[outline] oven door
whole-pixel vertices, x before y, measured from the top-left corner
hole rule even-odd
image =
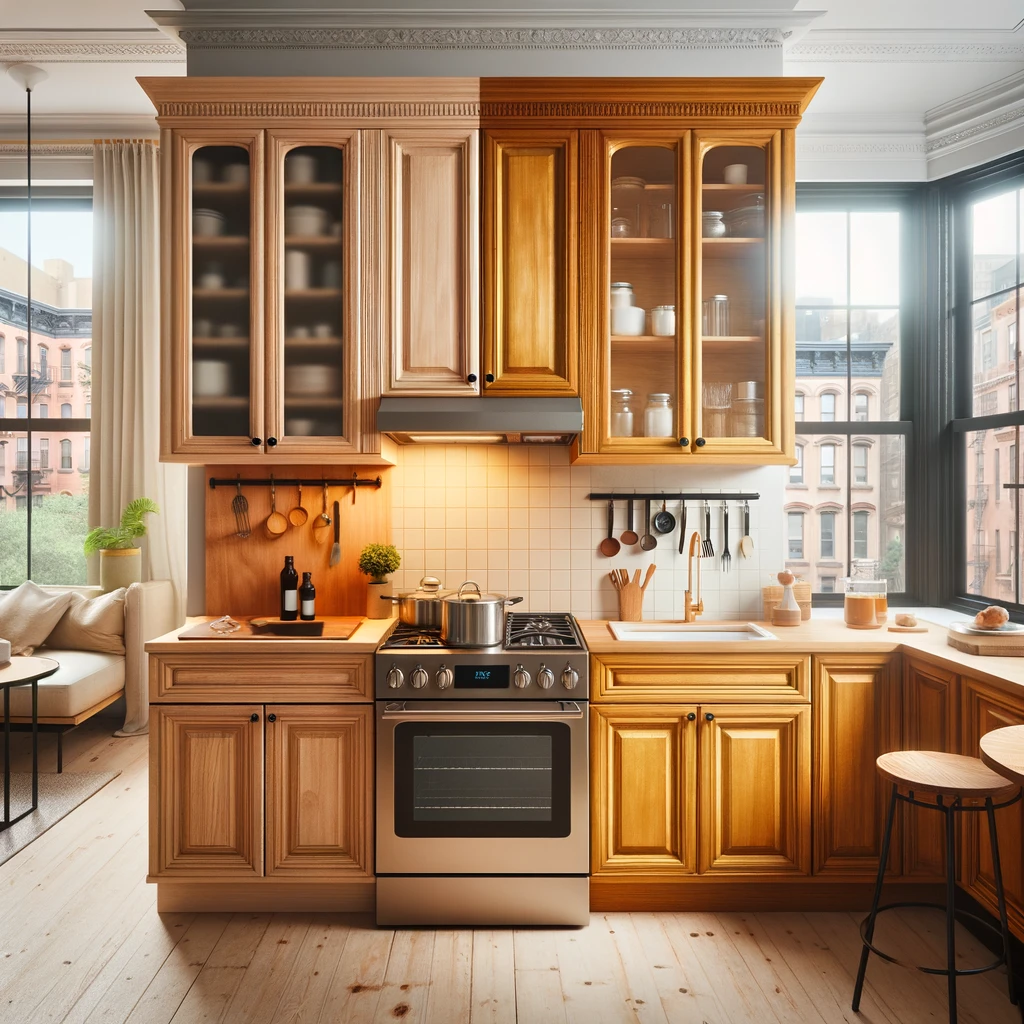
[[[376,871],[380,874],[587,874],[589,870],[589,823],[587,703],[583,702],[490,702],[415,701],[377,703],[377,825]]]

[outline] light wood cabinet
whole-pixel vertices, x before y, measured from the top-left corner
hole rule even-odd
[[[515,129],[485,130],[483,208],[484,240],[484,392],[495,395],[572,395],[577,393],[578,259],[578,131],[569,128]]]
[[[753,872],[761,874],[809,874],[811,825],[810,791],[811,747],[810,707],[805,706],[738,705],[700,705],[699,765],[700,783],[699,865],[702,874]]]
[[[890,788],[881,781],[874,763],[880,754],[900,748],[900,683],[891,656],[844,654],[815,657],[813,698],[815,751],[814,790],[814,873],[852,875],[874,878],[877,872]],[[889,869],[897,874],[900,869],[900,841],[897,833],[891,847]]]
[[[955,672],[905,656],[903,678],[903,749],[958,752],[957,722],[959,718],[958,681]],[[945,878],[945,841],[943,816],[938,812],[906,805],[903,809],[903,873],[904,877],[939,880]]]

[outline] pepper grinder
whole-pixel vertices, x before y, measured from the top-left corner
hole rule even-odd
[[[801,610],[795,598],[793,587],[796,577],[788,572],[781,572],[776,576],[779,582],[783,587],[783,595],[781,603],[772,611],[772,624],[779,626],[796,626],[801,624]]]

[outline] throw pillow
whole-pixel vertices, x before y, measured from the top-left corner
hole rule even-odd
[[[12,646],[12,654],[31,655],[35,647],[43,643],[70,604],[72,595],[69,591],[47,592],[29,580],[10,592],[0,604],[0,635],[9,640]]]
[[[91,599],[72,591],[70,603],[60,619],[44,642],[48,648],[89,651],[125,655],[124,634],[124,613],[126,588],[120,588]]]

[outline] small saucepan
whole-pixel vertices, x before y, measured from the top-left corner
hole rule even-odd
[[[672,513],[668,512],[666,506],[666,502],[663,500],[662,510],[657,513],[653,520],[653,525],[659,534],[667,534],[673,532],[676,526],[676,520]]]
[[[440,628],[442,618],[442,599],[452,592],[442,589],[440,580],[432,576],[426,576],[421,579],[417,590],[393,595],[380,596],[382,601],[389,601],[398,605],[400,622],[419,628]]]

